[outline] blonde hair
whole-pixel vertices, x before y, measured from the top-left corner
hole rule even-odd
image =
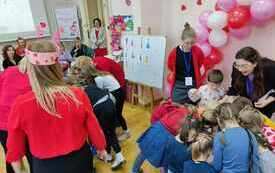
[[[193,160],[197,160],[200,156],[210,154],[210,153],[212,149],[213,141],[211,136],[204,133],[200,133],[197,137],[195,142],[191,145],[192,151],[192,158]]]
[[[90,58],[86,56],[82,56],[78,57],[75,61],[74,66],[73,64],[73,68],[79,68],[82,72],[83,70],[81,69],[85,68],[86,72],[87,70],[89,71],[85,73],[87,73],[91,76],[95,77],[100,76],[110,75],[110,73],[103,71],[97,70],[95,66],[91,63],[91,58]]]
[[[181,37],[182,41],[183,41],[188,38],[196,39],[194,38],[196,38],[196,34],[195,30],[191,27],[189,23],[185,23],[184,27],[184,31],[183,29]]]
[[[62,70],[60,64],[46,65],[33,65],[25,58],[23,62],[26,67],[32,89],[40,106],[47,112],[52,115],[59,117],[61,117],[57,112],[55,102],[55,96],[57,93],[61,95],[61,97],[67,101],[68,98],[75,102],[77,104],[79,103],[74,94],[71,90],[68,85],[66,85],[63,79],[63,75]],[[35,41],[29,45],[28,50],[35,52],[55,52],[56,48],[54,44],[48,41]]]
[[[230,121],[238,123],[237,118],[239,112],[235,110],[237,110],[235,105],[230,103],[223,103],[218,106],[217,107],[214,112],[214,116],[215,116],[219,125],[222,130],[221,139],[221,143],[224,144],[225,144],[224,134],[225,130],[225,121]]]
[[[261,114],[260,111],[249,105],[248,105],[240,111],[239,115],[238,119],[239,118],[240,125],[244,128],[249,129],[255,136],[257,141],[261,146],[270,149],[272,152],[272,148],[270,144],[262,132],[262,128],[264,124],[264,118]]]

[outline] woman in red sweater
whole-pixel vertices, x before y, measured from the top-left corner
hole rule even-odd
[[[173,102],[181,103],[181,104],[185,103],[189,103],[192,101],[188,98],[188,94],[189,89],[194,88],[198,88],[203,84],[205,77],[207,65],[203,53],[200,48],[194,45],[196,37],[196,35],[194,30],[187,22],[181,36],[182,43],[171,51],[168,57],[168,68],[170,71],[170,95]]]
[[[96,147],[102,157],[106,154],[104,150],[106,144],[104,135],[91,108],[89,99],[85,93],[79,88],[68,86],[64,83],[61,67],[58,63],[58,56],[55,46],[51,42],[45,41],[33,42],[26,52],[27,75],[28,74],[32,90],[21,96],[16,99],[11,111],[8,121],[8,140],[7,145],[8,149],[7,156],[7,161],[11,163],[16,173],[22,173],[22,159],[26,152],[26,144],[28,144],[32,157],[33,173],[74,173],[78,172],[85,173],[92,173],[92,167],[91,163],[92,157],[87,140]]]

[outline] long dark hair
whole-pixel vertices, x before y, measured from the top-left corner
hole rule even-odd
[[[260,98],[264,93],[264,86],[263,79],[264,81],[262,58],[257,50],[251,47],[247,47],[243,48],[237,52],[235,59],[242,59],[250,62],[254,64],[257,64],[253,72],[254,76],[253,82],[254,86],[253,97],[258,98]],[[235,82],[233,87],[238,91],[240,95],[244,95],[246,92],[246,88],[245,77],[236,69],[235,71],[236,75]]]
[[[2,55],[4,59],[9,59],[7,52],[9,48],[12,48],[14,51],[14,59],[16,56],[15,48],[11,45],[7,45],[3,47],[2,51]]]

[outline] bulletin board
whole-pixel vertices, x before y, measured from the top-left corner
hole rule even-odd
[[[151,87],[162,89],[163,87],[165,60],[166,41],[165,37],[159,36],[153,36],[131,35],[123,35],[122,37],[123,59],[125,75],[126,79],[132,82],[145,85]]]

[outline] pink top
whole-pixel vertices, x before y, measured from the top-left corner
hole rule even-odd
[[[17,96],[24,94],[31,90],[31,88],[27,74],[24,74],[20,72],[17,66],[13,66],[15,67],[10,67],[3,72],[0,76],[0,130],[7,130],[7,125],[8,115],[13,104]]]

